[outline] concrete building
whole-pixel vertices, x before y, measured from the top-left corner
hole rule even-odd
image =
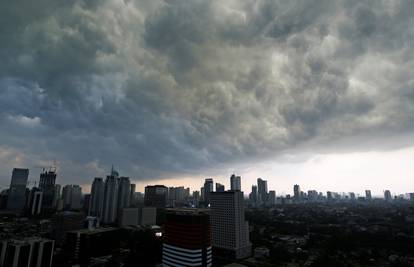
[[[81,203],[82,199],[82,188],[78,185],[65,185],[63,188],[62,192],[63,204],[65,210],[80,210],[82,207]]]
[[[105,181],[104,197],[103,210],[102,222],[104,223],[111,224],[116,222],[117,221],[118,209],[118,194],[119,180],[116,173],[112,170],[112,174],[108,176],[107,177]]]
[[[241,177],[239,176],[234,175],[236,174],[232,174],[230,178],[230,190],[235,190],[240,191],[241,189]]]
[[[366,199],[369,200],[373,199],[372,198],[371,190],[365,190]]]
[[[385,190],[384,193],[384,200],[387,201],[391,201],[392,199],[391,193],[390,190]]]
[[[263,204],[267,202],[267,193],[268,195],[267,181],[260,178],[258,178],[257,181],[257,187],[258,191],[257,198],[257,203],[259,204]]]
[[[167,199],[168,189],[166,186],[162,185],[154,185],[152,186],[146,186],[145,188],[144,205],[147,206],[155,207],[160,208],[165,208],[167,204]]]
[[[248,223],[245,219],[244,208],[244,199],[242,191],[228,191],[224,192],[216,192],[211,194],[211,211],[210,216],[212,231],[212,243],[215,255],[219,257],[240,259],[250,256],[251,252],[251,244],[249,240],[249,228]]]
[[[164,237],[162,262],[164,267],[187,266],[212,266],[211,228],[209,216],[207,210],[191,209],[169,209],[166,213],[166,217]]]
[[[44,210],[47,211],[53,210],[55,209],[54,202],[56,190],[55,185],[57,174],[55,169],[54,168],[50,168],[50,170],[45,170],[45,168],[41,174],[40,173],[39,187],[43,192],[43,200],[42,205]]]
[[[219,183],[216,183],[216,192],[224,192],[225,190],[225,186]]]
[[[54,249],[54,241],[52,240],[40,238],[26,238],[22,240],[12,240],[4,241],[0,243],[0,266],[9,267],[18,267],[22,266],[39,267],[48,267],[52,266],[53,253]]]
[[[28,179],[29,171],[28,169],[14,168],[12,172],[12,176],[9,190],[8,194],[7,205],[7,209],[15,211],[21,211],[24,209],[26,201],[26,187]]]
[[[98,218],[101,219],[103,215],[104,196],[105,192],[105,185],[102,178],[98,177],[96,177],[93,182],[92,185],[91,189],[91,193],[89,209],[89,216],[93,216]]]
[[[207,178],[205,179],[204,188],[204,201],[207,205],[210,201],[210,195],[213,191],[214,193],[214,183],[212,178]]]

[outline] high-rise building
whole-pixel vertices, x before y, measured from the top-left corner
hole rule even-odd
[[[129,177],[120,177],[119,179],[118,198],[118,210],[120,211],[124,208],[126,208],[130,206],[130,192],[131,186]]]
[[[356,196],[354,192],[350,192],[349,195],[349,196],[351,200],[355,200],[356,198]]]
[[[230,178],[231,190],[235,190],[240,191],[241,189],[241,177],[239,176],[234,175],[236,174],[232,174]]]
[[[297,201],[301,200],[301,190],[299,185],[297,184],[295,184],[294,187],[294,199]]]
[[[58,204],[59,199],[61,199],[61,185],[59,184],[55,184],[55,190],[54,194],[53,203],[52,205],[53,209],[56,209]]]
[[[219,192],[211,193],[211,197],[210,201],[211,209],[210,218],[212,230],[212,244],[216,255],[220,257],[241,259],[250,256],[251,252],[251,244],[249,240],[249,228],[248,223],[245,219],[244,208],[244,199],[242,191],[228,191],[224,192]]]
[[[31,190],[29,198],[29,203],[28,207],[29,209],[30,215],[35,216],[40,214],[42,210],[42,203],[43,193],[39,188],[33,187]]]
[[[371,200],[372,199],[371,190],[365,190],[366,199],[369,200]]]
[[[387,201],[391,201],[392,199],[391,193],[390,190],[385,190],[384,193],[384,199]]]
[[[219,183],[216,183],[216,192],[224,192],[225,190],[225,186]]]
[[[204,200],[208,205],[209,201],[210,195],[214,190],[214,183],[212,178],[207,178],[205,179],[204,188]]]
[[[258,192],[257,187],[256,185],[252,185],[252,190],[250,194],[249,195],[249,199],[252,204],[256,204],[258,200]]]
[[[78,210],[82,208],[81,202],[82,200],[82,188],[78,185],[65,185],[62,190],[62,194],[64,209],[69,210]]]
[[[39,267],[48,267],[52,266],[53,253],[54,247],[54,241],[52,240],[40,238],[26,238],[23,240],[11,240],[2,242],[1,248],[4,253],[0,258],[0,266],[9,267],[18,267],[22,266]]]
[[[136,204],[135,194],[136,192],[136,184],[131,184],[130,189],[130,204],[131,206]]]
[[[8,196],[7,205],[7,209],[15,211],[21,211],[24,209],[26,201],[26,186],[28,179],[29,171],[28,169],[14,168],[12,174],[11,182],[9,191]]]
[[[145,188],[144,205],[147,206],[155,207],[160,208],[165,208],[167,204],[167,199],[168,189],[166,186],[162,185],[154,185],[152,186],[146,186]]]
[[[56,188],[55,187],[56,178],[57,176],[56,171],[53,167],[49,170],[43,170],[43,171],[40,175],[39,187],[43,192],[43,200],[42,205],[44,210],[46,211],[55,209],[56,208],[52,205],[55,203],[53,203],[55,195]]]
[[[209,216],[207,210],[191,209],[169,209],[166,213],[165,229],[163,247],[163,257],[162,261],[164,267],[181,266],[212,266],[211,228]]]
[[[104,198],[105,190],[105,185],[102,178],[98,177],[96,177],[93,182],[92,184],[91,191],[91,195],[89,209],[89,216],[93,216],[102,219],[103,213]]]
[[[268,200],[267,202],[269,206],[272,206],[276,204],[276,192],[274,190],[270,190],[268,196]]]
[[[257,201],[259,204],[263,204],[267,202],[267,194],[268,190],[267,185],[267,181],[260,178],[257,179],[257,184],[258,192]]]
[[[116,174],[114,170],[112,170],[111,175],[107,176],[107,177],[105,181],[104,198],[103,211],[102,222],[104,223],[111,224],[116,222],[118,213],[118,193],[119,181],[117,173]]]

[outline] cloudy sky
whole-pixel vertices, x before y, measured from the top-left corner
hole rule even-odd
[[[148,182],[199,187],[206,176],[227,184],[230,174],[235,172],[243,177],[243,187],[246,192],[258,176],[269,180],[269,187],[280,193],[289,193],[294,183],[299,183],[303,189],[311,189],[361,192],[370,187],[378,195],[386,188],[399,192],[414,191],[414,1],[382,0],[291,0],[190,0],[73,0],[69,1],[35,0],[0,1],[0,188],[8,187],[13,166],[30,168],[30,180],[37,180],[40,169],[35,166],[49,166],[54,159],[59,165],[58,183],[89,184],[94,177],[106,175],[113,163],[120,172],[138,182],[139,190]]]

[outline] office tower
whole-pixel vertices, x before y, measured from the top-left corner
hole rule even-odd
[[[7,209],[15,211],[21,211],[24,209],[26,201],[26,185],[28,180],[29,170],[27,169],[14,168],[12,174],[11,182],[8,195],[7,205]]]
[[[230,178],[231,190],[236,190],[240,191],[241,189],[241,177],[239,176],[234,175],[236,174],[232,174]]]
[[[104,197],[105,189],[105,185],[102,178],[98,177],[96,177],[93,182],[92,184],[91,191],[91,195],[89,209],[89,216],[93,216],[102,219],[103,211]]]
[[[210,195],[214,190],[214,183],[212,178],[207,178],[205,179],[204,188],[204,200],[206,203],[207,205],[209,202]]]
[[[355,200],[356,198],[355,193],[354,192],[350,192],[349,195],[351,200]]]
[[[250,256],[251,252],[251,244],[249,240],[249,228],[248,223],[245,219],[244,208],[244,199],[242,191],[228,191],[224,192],[219,192],[211,193],[211,197],[210,201],[211,209],[210,217],[212,230],[212,244],[216,255],[220,257],[241,259]]]
[[[119,178],[118,197],[118,210],[120,211],[123,209],[121,208],[126,208],[130,206],[130,190],[131,186],[129,177],[121,177]]]
[[[44,210],[49,211],[54,209],[53,203],[56,189],[55,187],[56,177],[57,176],[56,172],[54,168],[50,168],[48,171],[44,169],[43,171],[40,175],[39,187],[43,192],[43,201],[42,205]]]
[[[148,225],[154,225],[156,224],[157,210],[155,207],[141,207],[139,210],[139,224],[143,226]]]
[[[102,222],[108,224],[115,223],[117,219],[118,207],[118,194],[119,180],[114,170],[112,170],[111,175],[106,177],[104,192],[104,198],[103,211]]]
[[[300,186],[297,184],[295,184],[294,187],[294,197],[296,201],[300,200],[301,198],[301,193]]]
[[[272,206],[276,204],[276,192],[272,190],[270,190],[268,196],[268,205]]]
[[[205,192],[204,187],[201,187],[200,190],[200,200],[203,201],[204,201],[205,197]]]
[[[257,181],[258,195],[257,199],[259,204],[263,204],[266,203],[267,199],[267,181],[260,178],[258,178]]]
[[[133,206],[131,205],[136,205],[136,203],[137,205],[135,196],[136,190],[136,184],[131,184],[130,187],[130,205]]]
[[[199,207],[200,197],[201,199],[200,195],[200,192],[198,191],[194,191],[193,194],[193,206],[195,207]]]
[[[146,186],[145,188],[144,205],[147,206],[155,207],[160,208],[165,208],[167,203],[167,199],[168,189],[166,186],[162,185],[154,185],[152,186]]]
[[[309,201],[317,201],[319,197],[318,192],[315,190],[308,190],[308,194],[307,196]]]
[[[52,205],[53,209],[56,209],[58,204],[59,199],[61,199],[61,185],[59,184],[55,184],[55,190],[54,194],[53,203]]]
[[[54,241],[52,240],[40,238],[26,238],[22,240],[11,240],[2,242],[3,257],[0,258],[0,266],[9,267],[18,267],[22,266],[39,267],[48,267],[52,266],[53,253],[54,247]]]
[[[172,210],[167,210],[164,236],[162,262],[164,267],[181,266],[212,266],[211,228],[209,215],[206,210],[192,209],[170,209]]]
[[[333,193],[331,191],[327,191],[327,199],[328,201],[332,201],[333,199]]]
[[[30,215],[35,216],[40,214],[42,210],[42,203],[43,193],[40,189],[33,187],[30,193],[29,209]]]
[[[224,185],[220,184],[221,183],[216,183],[216,192],[224,192],[225,190],[225,189]]]
[[[372,199],[371,190],[365,190],[366,199],[369,200],[371,200]]]
[[[62,190],[62,194],[64,209],[69,210],[77,210],[81,209],[82,193],[82,188],[78,185],[65,185]]]
[[[385,190],[384,193],[384,200],[387,201],[391,201],[392,199],[391,193],[390,190]]]
[[[249,195],[249,200],[254,204],[256,204],[258,199],[258,195],[257,186],[253,185],[252,186],[252,190],[250,194]]]
[[[139,208],[124,208],[121,210],[121,214],[119,222],[119,226],[123,227],[124,226],[137,226],[139,223]]]
[[[409,197],[410,201],[414,201],[414,193],[409,193]]]

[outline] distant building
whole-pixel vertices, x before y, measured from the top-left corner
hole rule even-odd
[[[371,190],[365,190],[365,195],[367,200],[371,200],[372,199]]]
[[[130,206],[130,195],[131,185],[129,177],[120,177],[119,179],[118,198],[118,210],[122,210],[122,208],[126,208]]]
[[[78,185],[65,185],[63,188],[62,192],[62,196],[64,203],[63,203],[65,211],[66,210],[80,210],[82,207],[81,203],[82,199],[82,188]]]
[[[249,228],[248,223],[245,219],[244,208],[244,199],[242,191],[227,191],[225,192],[216,192],[211,194],[211,209],[210,218],[212,230],[212,242],[214,249],[216,255],[220,257],[240,259],[250,256],[251,252],[251,244],[249,240]]]
[[[48,267],[52,266],[53,253],[54,249],[54,241],[52,240],[40,238],[26,238],[22,240],[18,240],[0,241],[0,266],[9,267],[18,267],[22,266],[39,267]]]
[[[267,202],[267,194],[268,190],[267,185],[267,181],[260,178],[258,178],[257,181],[257,186],[258,192],[257,201],[259,204],[263,204]]]
[[[230,178],[230,180],[231,190],[235,190],[240,191],[241,189],[241,177],[239,176],[234,175],[236,174],[232,174]]]
[[[270,190],[268,196],[268,202],[267,202],[269,206],[272,206],[276,204],[276,192],[272,190]]]
[[[26,187],[28,179],[29,171],[30,170],[26,169],[14,168],[12,174],[11,182],[8,194],[7,207],[7,209],[15,211],[21,211],[24,209],[26,201]]]
[[[391,201],[392,199],[391,193],[390,190],[385,190],[384,193],[384,197],[385,201]]]
[[[225,186],[219,183],[216,183],[216,192],[224,192],[225,190]]]
[[[162,262],[164,267],[175,266],[212,266],[211,228],[210,225],[210,220],[207,211],[194,209],[169,209],[166,214],[163,250],[163,257]]]
[[[296,201],[299,201],[301,198],[301,190],[299,185],[297,184],[295,184],[294,187],[294,197]]]
[[[102,219],[103,213],[104,197],[105,189],[105,185],[102,178],[98,177],[96,177],[93,182],[92,184],[91,191],[91,195],[89,209],[89,216],[93,216]]]
[[[206,203],[207,204],[209,203],[210,195],[214,190],[214,183],[212,178],[207,178],[205,179],[204,188],[204,200]]]
[[[156,223],[156,217],[157,213],[155,207],[142,207],[138,208],[126,208],[122,209],[119,225],[122,226],[153,225],[157,224]]]
[[[63,239],[67,231],[78,230],[84,228],[85,217],[84,213],[80,212],[68,211],[62,211],[64,212],[59,212],[53,215],[52,219],[53,225],[53,231],[56,242],[62,242]]]
[[[130,205],[133,206],[131,205],[136,205],[136,203],[137,205],[135,196],[136,190],[136,184],[131,184],[130,187]]]
[[[42,205],[43,193],[39,188],[33,187],[30,192],[29,200],[29,204],[28,206],[30,215],[35,216],[40,215],[42,210]]]
[[[155,207],[160,208],[165,208],[167,204],[167,199],[168,189],[166,186],[162,185],[154,185],[152,186],[146,186],[145,188],[144,205],[147,206]]]
[[[258,195],[257,186],[253,185],[252,186],[252,190],[250,194],[249,195],[249,199],[251,203],[256,204],[258,200]]]
[[[111,175],[107,176],[107,177],[105,181],[104,198],[103,211],[102,222],[107,224],[111,224],[116,222],[118,213],[118,194],[119,180],[117,174],[113,169]]]
[[[43,192],[43,200],[42,205],[44,210],[47,211],[53,210],[55,209],[54,202],[56,190],[55,185],[57,175],[55,170],[52,167],[49,171],[44,170],[40,175],[39,187]]]
[[[54,196],[52,206],[53,209],[57,209],[58,203],[58,202],[61,198],[61,185],[59,184],[55,184]]]
[[[356,196],[354,192],[350,192],[349,195],[349,196],[351,200],[355,200],[356,198]]]

